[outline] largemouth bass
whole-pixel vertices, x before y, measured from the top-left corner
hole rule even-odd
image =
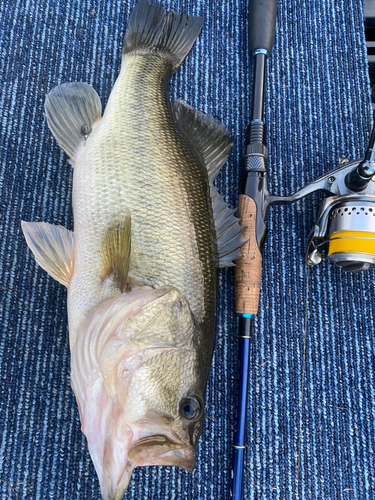
[[[71,382],[78,404],[82,426],[99,479],[103,500],[122,499],[134,467],[150,465],[176,465],[192,471],[195,464],[195,453],[204,418],[204,394],[214,345],[217,267],[234,265],[232,261],[240,256],[239,248],[244,242],[238,221],[213,184],[231,149],[230,133],[217,119],[196,110],[181,101],[169,102],[167,92],[169,79],[190,50],[202,28],[203,18],[165,11],[158,3],[141,0],[131,14],[124,40],[121,70],[102,117],[100,98],[92,87],[84,83],[63,84],[51,91],[46,98],[45,109],[48,124],[55,138],[74,166],[72,199],[74,220],[74,233],[62,227],[38,222],[21,222],[25,238],[39,265],[68,289],[68,313],[71,356]]]

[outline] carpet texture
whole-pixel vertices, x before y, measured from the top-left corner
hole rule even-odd
[[[100,500],[99,484],[80,427],[78,411],[71,388],[65,289],[38,267],[21,234],[20,221],[44,221],[73,229],[71,203],[72,169],[47,128],[42,105],[49,90],[64,81],[86,81],[95,87],[105,105],[119,70],[122,39],[134,0],[3,0],[0,4],[0,121],[1,125],[0,212],[0,379],[0,499]],[[271,208],[267,222],[269,233],[265,244],[260,309],[252,342],[249,399],[248,449],[245,474],[245,500],[375,499],[375,428],[374,273],[346,274],[325,261],[310,273],[309,301],[301,437],[299,446],[300,408],[307,270],[304,257],[306,239],[315,220],[321,195],[315,195],[292,206]],[[372,124],[361,0],[279,0],[276,42],[268,67],[265,114],[267,126],[271,192],[285,195],[335,167],[340,156],[355,158],[363,156]],[[233,135],[234,149],[217,182],[230,205],[236,206],[245,128],[250,116],[251,63],[247,53],[247,2],[236,0],[162,0],[166,8],[205,16],[205,26],[190,55],[172,80],[171,95],[222,119]],[[129,500],[228,500],[237,359],[236,322],[233,299],[233,270],[220,270],[217,340],[207,392],[207,418],[197,455],[197,465],[193,474],[173,467],[136,469],[124,499]],[[299,477],[297,469],[299,447],[300,451]]]

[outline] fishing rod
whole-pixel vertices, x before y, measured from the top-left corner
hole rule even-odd
[[[235,296],[236,312],[239,318],[239,380],[237,416],[233,442],[233,460],[231,496],[235,500],[242,500],[244,463],[246,446],[246,415],[249,371],[250,343],[253,321],[258,309],[262,261],[261,250],[266,234],[266,228],[263,217],[257,215],[263,213],[263,201],[266,190],[267,160],[268,153],[264,141],[265,134],[263,116],[266,67],[267,58],[271,54],[275,38],[277,7],[277,0],[248,0],[248,49],[254,62],[253,92],[251,121],[247,129],[247,137],[244,155],[244,176],[239,197],[238,214],[242,226],[246,227],[243,234],[248,241],[241,249],[244,258],[237,261],[235,271]]]
[[[330,261],[344,270],[353,272],[364,271],[375,267],[375,159],[375,118],[366,154],[363,159],[351,161],[347,158],[340,158],[338,167],[308,184],[289,196],[278,196],[270,195],[267,182],[267,150],[264,139],[265,133],[263,117],[266,60],[271,53],[275,37],[277,0],[249,0],[249,28],[248,47],[254,61],[253,96],[251,121],[247,131],[247,138],[244,153],[244,174],[239,197],[238,212],[247,242],[240,250],[244,257],[237,261],[235,271],[235,308],[238,318],[239,377],[237,411],[233,442],[233,459],[230,494],[233,500],[242,500],[244,464],[246,447],[246,415],[249,373],[250,369],[250,344],[253,320],[258,311],[262,261],[261,251],[266,235],[265,218],[269,207],[278,204],[291,204],[317,191],[325,191],[325,196],[320,205],[316,223],[312,229],[307,242],[306,259],[310,267],[319,264],[324,256]]]

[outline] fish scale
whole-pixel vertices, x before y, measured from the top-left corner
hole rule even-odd
[[[121,72],[109,99],[106,111],[78,152],[75,163],[73,197],[75,228],[81,243],[76,255],[75,274],[70,289],[73,310],[70,314],[80,324],[83,309],[85,315],[102,300],[101,284],[98,280],[98,275],[92,274],[92,282],[79,270],[100,267],[100,243],[104,237],[110,220],[128,208],[132,218],[132,249],[129,276],[156,287],[175,286],[187,297],[193,311],[199,319],[203,320],[207,310],[211,313],[214,302],[215,279],[214,254],[210,224],[208,198],[208,179],[205,193],[201,172],[189,156],[171,123],[164,88],[171,66],[168,61],[146,55],[124,55]],[[85,304],[75,298],[75,288],[78,298],[85,297]],[[96,220],[95,225],[87,224],[91,220]],[[138,167],[143,164],[147,165],[146,170]],[[82,274],[85,282],[83,286],[80,282]],[[140,115],[146,118],[140,122]]]

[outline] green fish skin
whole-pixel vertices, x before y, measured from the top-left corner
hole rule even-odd
[[[167,12],[158,3],[140,0],[131,14],[124,40],[121,69],[102,117],[100,99],[92,87],[83,83],[62,84],[47,95],[45,107],[48,126],[74,166],[73,193],[74,234],[64,228],[43,223],[22,222],[24,235],[40,266],[68,288],[68,312],[71,355],[71,380],[79,408],[82,427],[99,478],[103,500],[121,500],[135,466],[176,465],[192,471],[195,464],[195,452],[204,421],[204,395],[214,344],[217,277],[217,267],[232,266],[244,241],[238,221],[212,183],[232,148],[229,133],[219,121],[192,108],[181,101],[169,103],[167,90],[170,78],[189,52],[202,28],[203,18]]]

